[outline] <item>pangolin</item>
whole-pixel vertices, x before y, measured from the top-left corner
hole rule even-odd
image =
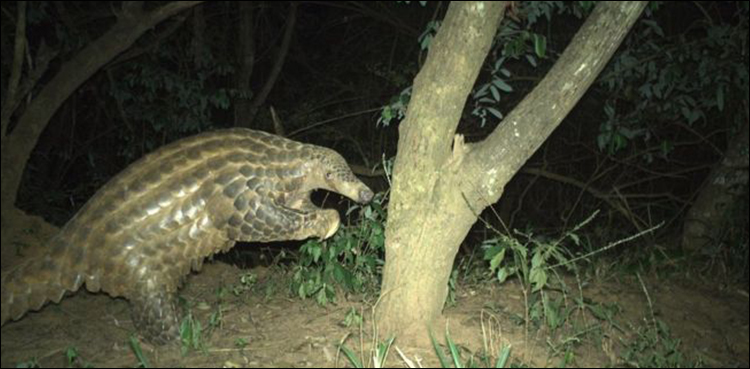
[[[91,292],[103,291],[114,297],[124,297],[130,302],[134,324],[144,338],[155,343],[165,343],[178,337],[180,316],[176,302],[176,292],[191,270],[199,271],[206,257],[229,250],[237,241],[265,242],[283,240],[300,240],[312,237],[328,238],[338,229],[340,221],[337,210],[317,208],[310,200],[310,193],[317,188],[339,193],[360,203],[367,203],[374,193],[354,175],[343,157],[331,149],[295,141],[259,131],[237,128],[204,133],[174,142],[140,159],[115,176],[96,193],[50,242],[49,248],[41,256],[25,260],[2,275],[2,323],[19,319],[28,311],[41,309],[48,301],[59,302],[66,292],[74,292],[84,285]]]

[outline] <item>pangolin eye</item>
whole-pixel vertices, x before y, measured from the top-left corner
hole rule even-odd
[[[333,172],[329,172],[331,171],[327,172],[326,172],[325,176],[326,180],[331,180],[333,176]]]

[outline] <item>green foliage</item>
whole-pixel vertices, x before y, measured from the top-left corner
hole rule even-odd
[[[503,94],[507,95],[515,91],[510,81],[513,77],[512,69],[507,66],[509,61],[514,60],[525,59],[531,67],[538,68],[538,59],[545,59],[547,52],[546,37],[530,30],[531,26],[542,16],[550,19],[554,4],[549,2],[526,2],[519,11],[528,16],[527,21],[522,23],[511,17],[501,25],[493,46],[495,50],[489,55],[496,59],[489,61],[492,67],[486,82],[480,83],[471,95],[473,106],[471,114],[480,119],[480,124],[483,128],[489,117],[493,116],[497,121],[502,120],[504,115],[500,110],[501,100]]]
[[[481,355],[478,363],[474,355],[470,355],[468,359],[464,359],[461,348],[453,341],[448,330],[446,328],[445,339],[449,356],[445,355],[444,350],[435,338],[430,330],[430,336],[432,344],[442,368],[476,368],[480,363],[486,367],[503,368],[507,365],[510,354],[510,346],[503,346],[500,350],[494,363],[491,362],[491,357],[485,353]]]
[[[545,59],[547,52],[547,42],[546,37],[530,30],[530,26],[537,22],[540,17],[544,17],[549,20],[554,10],[563,7],[560,2],[531,2],[521,4],[520,12],[527,15],[527,21],[522,23],[515,19],[507,17],[500,27],[498,35],[494,41],[494,51],[489,54],[495,59],[491,61],[492,68],[486,82],[479,84],[471,96],[473,104],[472,114],[480,119],[482,128],[491,116],[498,120],[502,120],[503,114],[499,108],[502,95],[512,93],[514,89],[509,81],[513,75],[505,65],[508,60],[524,59],[535,69],[538,65],[538,59]],[[405,114],[411,94],[411,87],[404,90],[387,105],[383,109],[376,125],[388,126],[393,119],[402,120]],[[422,34],[417,38],[422,50],[427,50],[440,27],[440,21],[431,21],[426,26]]]
[[[235,296],[239,296],[243,294],[248,291],[250,291],[254,288],[258,281],[257,275],[253,273],[244,273],[240,278],[240,283],[232,286],[231,290]]]
[[[366,367],[362,364],[362,360],[359,359],[355,352],[348,347],[344,345],[340,345],[339,348],[344,354],[351,365],[355,368],[362,368]]]
[[[437,33],[441,25],[440,21],[435,20],[427,23],[423,32],[418,38],[419,43],[422,51],[428,50],[431,44],[432,40]]]
[[[489,271],[502,284],[511,276],[516,276],[522,284],[526,298],[526,319],[519,319],[519,322],[532,323],[537,327],[545,325],[552,333],[562,327],[575,310],[589,310],[598,319],[614,324],[611,318],[615,311],[610,308],[586,301],[581,297],[574,299],[575,304],[567,304],[568,287],[558,275],[555,269],[560,266],[577,276],[578,270],[575,263],[580,260],[584,260],[644,234],[650,233],[653,229],[648,230],[572,259],[562,243],[569,241],[578,246],[582,245],[578,234],[580,230],[594,219],[598,212],[594,212],[591,216],[557,239],[551,239],[517,231],[523,242],[517,238],[498,233],[496,237],[484,241],[481,247],[484,251],[484,259],[489,262]]]
[[[24,362],[20,362],[15,365],[15,368],[41,368],[41,366],[36,358],[34,358]]]
[[[129,345],[135,356],[138,361],[136,367],[141,368],[149,368],[150,366],[148,360],[144,354],[139,341],[135,335],[130,335],[129,340]]]
[[[526,24],[530,27],[534,25],[543,18],[550,22],[554,13],[558,13],[564,10],[566,6],[571,6],[559,1],[535,1],[533,2],[523,2],[518,4],[519,8],[518,13],[524,14],[526,18]]]
[[[392,337],[377,344],[372,356],[373,368],[383,368],[387,359],[389,353],[395,339],[395,337]],[[355,368],[365,368],[365,364],[368,362],[363,358],[359,358],[354,351],[347,347],[346,345],[341,344],[337,346],[344,354],[351,365]]]
[[[223,303],[219,303],[215,310],[209,315],[209,318],[207,331],[212,332],[217,329],[223,327],[224,318],[224,314],[225,309]]]
[[[695,362],[686,358],[680,349],[681,340],[676,338],[672,338],[669,328],[666,323],[660,320],[654,320],[654,326],[642,327],[637,330],[637,336],[633,341],[628,343],[621,354],[622,358],[628,366],[644,368],[671,368],[702,367],[704,364],[700,361]]]
[[[597,143],[600,150],[613,154],[621,151],[637,138],[647,141],[658,135],[658,129],[669,123],[677,121],[691,125],[713,123],[711,118],[724,110],[727,102],[728,95],[748,96],[748,76],[747,61],[740,50],[746,50],[748,31],[748,11],[746,6],[737,5],[732,21],[718,22],[708,19],[697,21],[684,34],[666,35],[658,23],[648,18],[641,19],[627,39],[622,51],[615,56],[599,80],[599,87],[605,89],[608,97],[604,105],[605,120],[601,123]],[[666,158],[674,145],[668,138],[661,138],[659,156]],[[643,158],[651,162],[653,153]],[[731,126],[737,122],[722,122]],[[738,113],[734,119],[741,119]]]
[[[302,298],[313,298],[321,305],[336,301],[337,288],[349,293],[361,292],[368,286],[375,286],[383,263],[384,245],[384,229],[385,211],[383,207],[384,193],[375,195],[371,203],[363,206],[355,205],[348,212],[359,210],[360,220],[356,226],[344,226],[330,239],[325,241],[309,240],[300,249],[298,262],[294,266],[291,287],[292,293]]]
[[[517,275],[523,283],[532,293],[540,291],[547,286],[549,277],[548,269],[552,264],[559,265],[564,265],[568,268],[573,268],[568,259],[561,244],[567,237],[577,243],[579,239],[575,233],[569,232],[557,240],[551,241],[535,236],[531,233],[527,234],[517,231],[517,234],[527,239],[522,243],[516,238],[501,234],[493,238],[484,241],[481,246],[485,250],[484,257],[490,264],[490,270],[496,277],[499,282],[503,283],[509,276]],[[509,252],[512,257],[512,262],[504,263],[506,256]]]
[[[350,308],[341,324],[346,327],[356,326],[360,326],[363,324],[364,320],[363,316],[359,313],[354,307]]]
[[[390,103],[383,108],[381,115],[376,122],[376,126],[382,125],[386,128],[393,119],[402,120],[405,116],[406,111],[411,97],[412,87],[410,86],[402,91],[399,95],[392,98]]]
[[[445,306],[454,306],[456,303],[456,298],[457,282],[459,270],[454,268],[451,273],[448,283],[448,295],[445,302]]]
[[[235,347],[240,348],[244,348],[248,346],[249,345],[249,341],[247,339],[243,338],[239,338],[235,339]]]
[[[192,312],[188,310],[188,312],[182,321],[180,328],[180,333],[181,351],[184,356],[191,350],[199,350],[205,353],[206,349],[203,339],[203,329],[199,320],[193,317]]]
[[[73,368],[80,368],[78,367],[86,368],[90,368],[94,365],[83,360],[80,355],[77,349],[73,347],[68,347],[65,351],[67,366]]]
[[[196,57],[190,48],[185,48],[176,42],[162,45],[143,57],[122,65],[113,74],[117,78],[110,78],[110,94],[117,102],[127,123],[120,133],[126,141],[140,142],[149,137],[177,137],[206,130],[212,127],[212,116],[215,109],[226,110],[230,107],[230,96],[234,92],[225,88],[211,88],[211,82],[234,73],[231,66],[214,58],[206,49]],[[141,152],[134,152],[142,145],[125,145],[129,157],[139,156]],[[141,131],[134,129],[145,124],[154,132],[163,135],[142,135]],[[144,142],[146,151],[154,150],[161,142],[156,139]]]
[[[504,346],[497,352],[497,356],[493,359],[486,349],[478,355],[468,352],[465,348],[458,345],[451,338],[450,333],[446,330],[445,337],[449,356],[446,356],[443,348],[437,341],[431,331],[430,336],[435,353],[443,368],[447,368],[452,367],[461,368],[465,367],[474,368],[480,365],[484,367],[504,368],[508,365],[510,354],[510,346]],[[373,368],[379,368],[386,367],[386,363],[391,347],[395,348],[404,365],[411,368],[422,367],[421,363],[408,359],[398,347],[394,345],[396,337],[391,337],[383,341],[372,340],[372,348],[369,352],[370,357],[360,357],[355,352],[343,343],[348,338],[346,338],[337,346],[347,359],[350,365],[355,368],[364,368],[371,363]]]

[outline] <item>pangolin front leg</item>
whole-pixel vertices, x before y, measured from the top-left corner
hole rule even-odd
[[[325,239],[333,235],[339,227],[340,219],[337,210],[317,208],[309,201],[299,205],[299,209],[283,206],[268,198],[262,198],[257,208],[246,208],[245,212],[234,211],[227,221],[224,229],[231,244],[235,241],[272,241],[284,237],[291,239],[305,239],[313,237]],[[139,292],[131,299],[133,320],[135,325],[150,341],[161,344],[168,342],[179,336],[179,328],[181,317],[175,293],[163,287],[175,285],[174,281],[161,281],[161,276],[157,274],[136,287]]]

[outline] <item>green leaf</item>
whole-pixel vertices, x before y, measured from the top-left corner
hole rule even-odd
[[[359,359],[353,351],[346,346],[340,344],[339,349],[344,352],[344,354],[350,362],[355,368],[363,368],[362,362]]]
[[[574,233],[570,233],[569,236],[573,241],[576,245],[580,245],[580,239],[578,235]]]
[[[450,367],[450,363],[445,356],[440,346],[434,337],[434,336],[431,329],[429,331],[430,338],[434,349],[436,353],[441,364],[441,368],[446,368]]]
[[[533,34],[533,39],[534,43],[535,53],[539,58],[545,58],[546,52],[546,37],[542,36],[538,34]]]
[[[529,63],[531,65],[536,68],[537,66],[537,62],[534,56],[530,54],[526,54],[525,57]]]
[[[507,249],[503,249],[492,258],[490,262],[490,270],[494,272],[502,262],[504,260],[505,254]]]
[[[504,268],[500,268],[497,273],[497,278],[499,283],[503,284],[510,274],[508,268],[502,267]]]
[[[487,111],[488,111],[493,115],[499,119],[503,119],[503,116],[501,112],[496,109],[491,107],[487,107]]]
[[[492,80],[492,84],[496,86],[498,88],[507,93],[513,92],[513,88],[504,81],[502,79],[496,78]]]
[[[496,86],[493,84],[494,85],[490,85],[490,91],[493,97],[494,101],[500,101],[500,95],[498,90]]]

